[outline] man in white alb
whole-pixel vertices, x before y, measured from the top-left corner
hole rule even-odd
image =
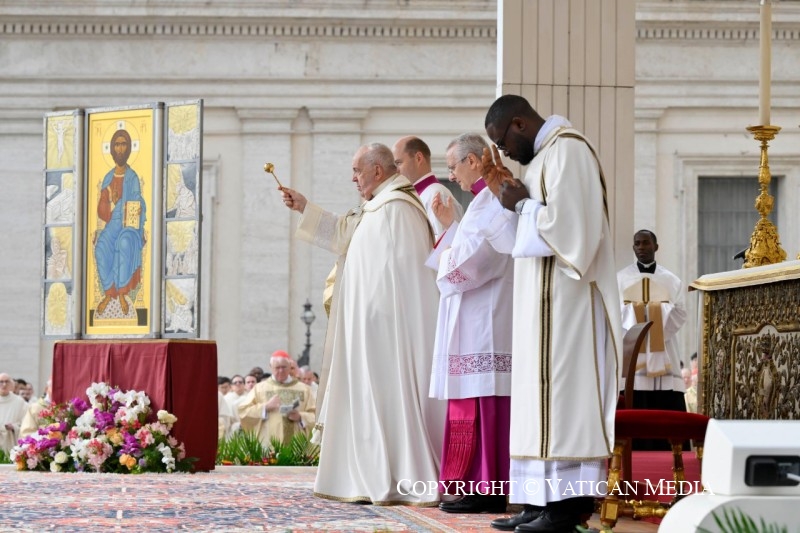
[[[637,323],[649,321],[653,323],[639,354],[634,381],[633,408],[686,411],[685,384],[681,373],[679,348],[677,334],[686,321],[687,315],[684,303],[684,288],[681,279],[655,261],[655,253],[658,249],[657,237],[652,231],[644,229],[634,233],[633,248],[637,261],[619,271],[617,276],[622,306],[622,326],[624,331]],[[670,444],[662,439],[634,439],[633,448],[639,450],[671,450]]]
[[[621,330],[616,272],[602,170],[592,145],[562,117],[555,115],[543,119],[523,97],[505,94],[492,104],[485,119],[486,132],[496,146],[484,155],[484,179],[506,209],[517,212],[516,221],[488,225],[484,232],[498,249],[509,251],[515,259],[510,455],[511,502],[525,505],[518,516],[491,522],[496,529],[538,533],[570,531],[589,516],[606,478],[606,464],[613,447],[615,410],[618,394]],[[528,167],[523,181],[516,180],[500,160],[500,149],[511,159]]]

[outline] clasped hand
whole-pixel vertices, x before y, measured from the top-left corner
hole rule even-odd
[[[490,153],[489,148],[484,148],[482,159],[482,175],[489,189],[498,199],[503,207],[509,210],[514,210],[517,202],[525,198],[529,198],[530,194],[525,186],[520,180],[516,179],[508,168],[504,166],[501,160],[499,152],[496,146],[492,145]]]

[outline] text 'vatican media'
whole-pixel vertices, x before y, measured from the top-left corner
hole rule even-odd
[[[635,496],[640,498],[646,496],[683,496],[698,493],[714,494],[709,490],[702,486],[699,481],[692,482],[661,479],[654,483],[649,478],[642,481],[622,481],[609,493],[607,481],[594,482],[588,481],[566,481],[559,479],[545,479],[545,487],[539,480],[513,481],[415,481],[404,479],[397,482],[397,490],[401,495],[432,496],[437,494],[452,495],[507,495],[512,496],[516,494],[534,495],[543,490],[561,495],[565,498],[588,496],[593,497],[612,494],[622,497]]]

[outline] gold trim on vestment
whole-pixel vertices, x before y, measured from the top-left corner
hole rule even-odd
[[[562,257],[554,247],[540,234],[539,235],[540,239],[553,251],[555,257],[560,261],[566,265],[577,274],[579,278],[582,278],[584,274],[571,263]]]
[[[600,175],[602,192],[603,192],[603,198],[604,212],[607,222],[609,221],[608,207],[607,196],[607,192],[604,174],[600,160],[595,150],[588,139],[577,133],[567,132],[557,135],[560,136],[578,139],[584,142],[594,157],[598,167],[598,171]]]
[[[570,128],[562,127],[555,134],[552,141],[545,147],[548,148],[560,137],[574,138],[583,141],[589,149],[596,161],[600,178],[603,199],[604,213],[607,223],[609,223],[609,217],[607,203],[607,193],[604,175],[600,161],[594,149],[587,139],[579,134],[570,132],[561,133],[561,130]],[[565,260],[551,244],[540,234],[539,236],[553,252],[556,257],[576,273],[579,278],[583,278],[583,273],[570,262]],[[545,166],[543,162],[540,180],[540,188],[542,192],[542,201],[543,205],[547,205],[546,194],[546,189],[544,179]]]
[[[328,500],[346,503],[359,503],[357,502],[368,503],[377,506],[399,506],[422,507],[435,507],[439,505],[439,500],[428,502],[412,502],[400,500],[372,501],[368,496],[361,496],[349,498],[344,498],[316,492],[312,492],[313,496]]]
[[[593,328],[592,327],[593,345],[595,355],[594,359],[596,387],[600,419],[600,424],[608,453],[612,453],[608,446],[609,441],[606,428],[605,411],[605,404],[602,392],[602,383],[600,382],[599,359],[600,354],[597,351],[597,318],[595,315],[595,294],[601,294],[595,281],[589,283],[592,320]],[[604,327],[607,326],[607,334],[612,329],[605,316]],[[607,346],[603,345],[603,361],[605,361]],[[602,297],[599,301],[603,302]],[[616,351],[615,353],[615,361],[616,359]],[[606,305],[603,305],[604,310]]]
[[[646,339],[639,348],[639,354],[645,354],[648,352],[662,352],[666,350],[664,343],[664,320],[661,311],[661,302],[649,302],[646,300],[643,302],[629,302],[633,307],[633,313],[636,317],[636,323],[639,324],[650,321],[654,324],[647,333]],[[648,374],[648,377],[654,377],[663,376],[665,372]],[[636,368],[641,368],[646,364],[636,361]],[[641,281],[649,281],[647,277]],[[646,284],[649,292],[650,285]],[[644,286],[642,290],[644,293]]]
[[[555,258],[551,256],[542,258],[542,272],[540,306],[540,344],[539,349],[540,359],[539,363],[540,367],[539,379],[540,391],[540,454],[544,456],[549,455],[551,418],[552,344],[552,320],[553,280],[555,268]]]

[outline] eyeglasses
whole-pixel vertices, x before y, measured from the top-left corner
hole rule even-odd
[[[513,118],[508,124],[502,136],[499,141],[496,141],[495,144],[497,146],[498,150],[505,151],[507,149],[505,145],[505,139],[512,123],[513,123]]]
[[[244,384],[244,383],[245,382],[241,381],[235,380],[237,381],[232,381],[232,383],[233,385]]]
[[[465,161],[468,157],[468,155],[461,159],[453,165],[452,166],[448,166],[446,167],[448,171],[450,174],[454,173],[455,167],[459,164]]]
[[[0,384],[8,384],[12,382],[9,380],[0,380]]]

